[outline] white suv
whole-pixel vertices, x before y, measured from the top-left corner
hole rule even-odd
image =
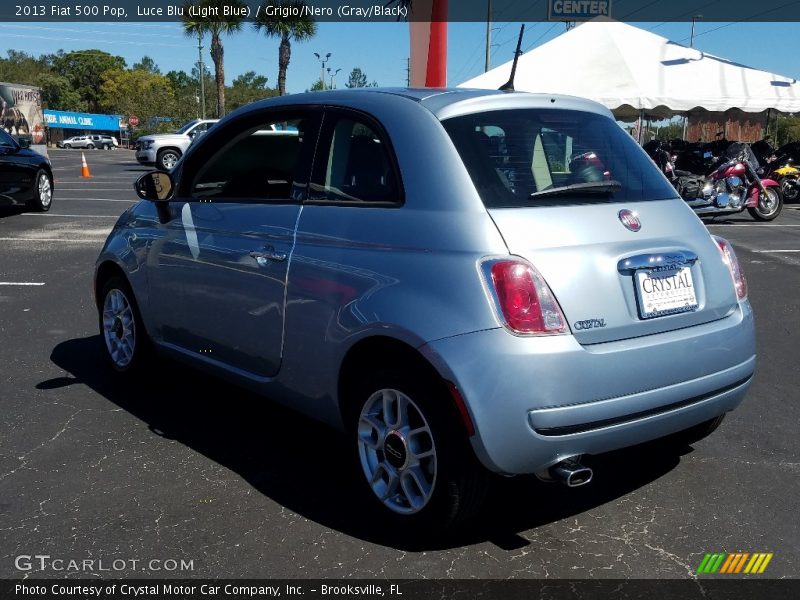
[[[165,171],[171,170],[192,142],[195,137],[204,133],[219,120],[215,119],[205,120],[197,119],[187,123],[173,134],[156,134],[139,137],[136,143],[136,157],[138,162],[143,165],[154,166]]]

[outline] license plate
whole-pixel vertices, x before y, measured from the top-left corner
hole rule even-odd
[[[639,270],[635,274],[637,299],[641,318],[646,319],[667,315],[695,310],[698,305],[690,267],[680,267],[667,271]]]

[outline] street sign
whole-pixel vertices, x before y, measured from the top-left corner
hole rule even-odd
[[[130,126],[135,127],[139,124],[139,120],[137,116],[133,115],[131,115],[128,120]]]

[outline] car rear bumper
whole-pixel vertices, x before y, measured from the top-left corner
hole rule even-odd
[[[756,362],[753,316],[749,304],[743,302],[732,314],[718,321],[684,329],[622,341],[582,346],[572,336],[528,337],[515,336],[499,328],[431,342],[420,349],[445,377],[455,384],[464,400],[477,433],[471,439],[477,455],[488,469],[509,475],[538,472],[570,456],[601,453],[655,439],[690,427],[734,409],[743,399],[752,379]]]

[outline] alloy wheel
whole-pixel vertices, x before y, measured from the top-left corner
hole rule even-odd
[[[136,345],[136,331],[134,315],[131,304],[123,292],[116,288],[112,288],[107,294],[104,301],[102,318],[103,334],[107,349],[114,365],[122,370],[132,362]]]
[[[433,496],[437,473],[437,456],[435,444],[429,423],[416,403],[404,393],[395,389],[380,389],[370,396],[360,414],[358,426],[358,446],[361,465],[370,487],[381,502],[394,513],[405,515],[417,513],[427,505]]]
[[[50,180],[46,173],[41,172],[39,176],[37,188],[38,192],[39,202],[43,210],[47,210],[51,204],[53,192]]]

